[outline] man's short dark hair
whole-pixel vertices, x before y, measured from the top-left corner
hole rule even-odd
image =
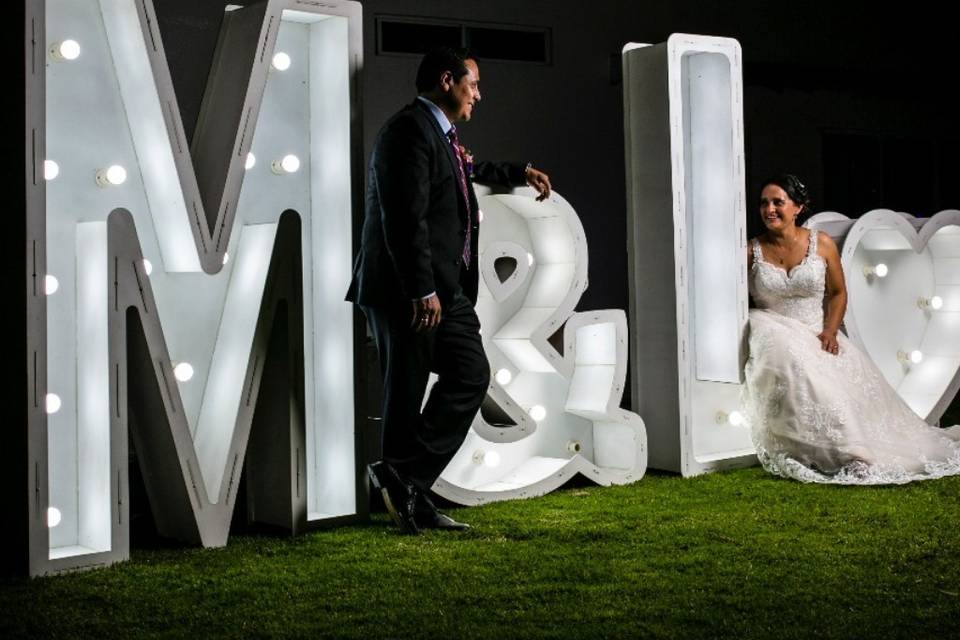
[[[445,71],[450,71],[455,82],[468,73],[465,63],[467,59],[476,59],[469,49],[463,48],[456,48],[444,46],[435,48],[426,53],[419,66],[416,77],[416,87],[418,93],[426,93],[438,86],[440,77]]]

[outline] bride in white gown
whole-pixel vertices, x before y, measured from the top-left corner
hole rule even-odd
[[[748,243],[749,290],[758,308],[749,310],[749,351],[742,402],[760,462],[770,473],[807,482],[850,484],[890,484],[960,474],[960,426],[943,429],[927,425],[896,394],[870,359],[839,331],[846,305],[846,290],[837,247],[828,235],[796,226],[795,219],[810,204],[805,186],[793,175],[782,175],[767,182],[761,192],[760,213],[767,231]]]

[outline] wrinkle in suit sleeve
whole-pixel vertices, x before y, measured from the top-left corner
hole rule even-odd
[[[374,166],[385,245],[404,288],[406,297],[411,299],[425,296],[436,290],[432,271],[429,229],[426,218],[429,204],[430,166],[428,145],[421,131],[410,121],[397,121],[392,129],[384,132],[377,149]]]
[[[473,181],[483,184],[489,184],[507,186],[514,186],[526,184],[525,169],[527,165],[513,162],[502,162],[478,161],[474,166]]]

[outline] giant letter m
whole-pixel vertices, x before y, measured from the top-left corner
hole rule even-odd
[[[360,161],[356,80],[360,62],[360,4],[341,0],[269,0],[226,13],[192,143],[188,147],[151,0],[28,0],[26,4],[26,187],[27,435],[21,448],[18,481],[8,488],[27,517],[23,569],[36,574],[117,561],[129,554],[128,432],[132,438],[159,533],[208,546],[225,545],[242,470],[246,468],[248,516],[295,531],[357,514],[359,490],[355,458],[354,312],[341,298],[348,283]]]

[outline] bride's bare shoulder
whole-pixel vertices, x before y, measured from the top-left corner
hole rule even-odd
[[[835,242],[831,236],[823,231],[817,231],[817,253],[823,257],[827,257],[838,254],[838,248]]]

